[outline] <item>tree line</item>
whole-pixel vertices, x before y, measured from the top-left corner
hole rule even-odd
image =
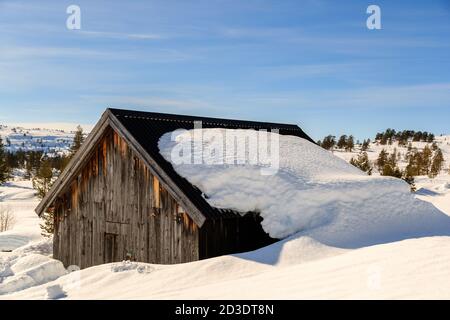
[[[21,150],[16,152],[6,152],[1,136],[0,139],[0,185],[4,183],[10,179],[14,169],[21,169],[25,171],[25,178],[32,180],[32,184],[39,199],[42,199],[50,189],[54,182],[67,165],[75,153],[80,149],[85,137],[82,128],[78,126],[74,136],[73,142],[68,153],[60,155],[47,155],[41,151],[25,151]],[[41,226],[43,236],[49,236],[53,234],[53,212],[49,211],[42,216],[43,222]]]
[[[435,135],[426,131],[423,132],[421,131],[408,130],[398,131],[389,128],[383,132],[377,133],[375,137],[375,141],[379,142],[382,146],[387,144],[391,145],[394,141],[398,142],[399,146],[407,146],[408,141],[419,142],[419,141],[431,143],[435,140]]]
[[[431,133],[411,130],[397,131],[393,129],[388,129],[383,132],[376,134],[374,142],[379,145],[392,145],[395,141],[400,146],[407,146],[407,151],[403,159],[401,154],[395,147],[392,153],[387,152],[383,147],[375,161],[370,161],[367,152],[370,146],[371,140],[369,139],[365,140],[361,143],[357,143],[360,147],[359,154],[351,158],[350,163],[370,175],[375,168],[382,176],[390,176],[403,179],[407,182],[414,188],[414,177],[426,175],[433,178],[440,174],[444,168],[445,159],[441,150],[435,141],[435,135]],[[347,151],[352,151],[355,146],[353,136],[342,135],[338,140],[333,135],[329,135],[317,143],[323,148],[329,150],[341,149]],[[412,142],[426,142],[427,144],[420,150],[412,145]],[[407,162],[406,167],[400,168],[398,163],[402,160]]]

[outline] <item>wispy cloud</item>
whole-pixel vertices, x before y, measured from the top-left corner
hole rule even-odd
[[[62,47],[40,46],[22,46],[4,45],[0,47],[0,58],[6,60],[16,60],[28,58],[28,59],[41,58],[73,57],[104,57],[108,55],[113,56],[106,51],[91,49],[85,49],[74,47]]]
[[[196,110],[211,110],[216,108],[216,106],[213,107],[210,103],[200,99],[186,98],[171,98],[156,96],[134,95],[136,96],[108,95],[83,95],[82,99],[96,104],[109,106],[133,108],[150,108],[153,110],[189,111]]]
[[[248,94],[244,97],[234,97],[237,99],[247,101],[246,105],[257,105],[261,107],[298,108],[345,109],[353,108],[359,110],[370,109],[393,108],[448,108],[450,105],[450,83],[433,83],[431,84],[424,84],[401,86],[388,86],[368,87],[356,89],[328,90],[325,88],[312,91],[302,91],[275,93],[270,93],[263,95],[254,95]]]
[[[335,64],[329,64],[291,65],[287,65],[264,67],[258,69],[257,74],[266,78],[269,80],[276,80],[294,78],[306,78],[326,76],[334,74],[342,75],[342,74],[347,72],[350,68],[354,68],[359,65],[356,63],[337,63]]]
[[[185,52],[174,49],[167,49],[159,48],[155,49],[150,52],[144,52],[135,48],[126,50],[122,49],[113,50],[109,49],[95,49],[72,47],[35,46],[30,45],[28,46],[2,45],[0,48],[0,59],[14,61],[25,60],[31,62],[35,59],[71,58],[96,59],[125,60],[137,60],[149,63],[153,62],[158,63],[184,61],[194,58]]]
[[[125,33],[113,32],[93,31],[89,31],[81,30],[76,32],[80,34],[92,37],[111,38],[116,39],[139,40],[156,40],[165,39],[168,37],[160,34],[138,33]]]

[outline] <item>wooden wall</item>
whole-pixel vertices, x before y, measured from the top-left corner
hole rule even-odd
[[[200,230],[199,237],[199,255],[200,259],[212,257],[220,255],[251,251],[273,243],[278,240],[270,237],[263,229],[261,225],[262,218],[256,214],[250,213],[242,217],[238,216],[234,218],[207,220]]]
[[[199,232],[197,226],[150,172],[144,164],[111,128],[105,135],[69,189],[54,202],[55,219],[54,256],[66,265],[77,265],[82,268],[109,262],[128,259],[146,262],[169,264],[199,260]]]

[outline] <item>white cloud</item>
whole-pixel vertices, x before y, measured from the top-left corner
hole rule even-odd
[[[94,37],[101,37],[118,39],[141,40],[153,40],[164,39],[168,37],[158,34],[136,33],[125,33],[111,32],[93,31],[89,31],[81,30],[76,33],[83,35]]]

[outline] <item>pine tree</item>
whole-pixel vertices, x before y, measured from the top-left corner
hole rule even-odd
[[[352,158],[351,157],[350,164],[351,164],[365,172],[367,172],[369,176],[370,175],[372,174],[372,170],[373,168],[370,161],[369,162],[368,154],[365,152],[363,152],[359,154],[356,159]]]
[[[376,164],[378,169],[380,173],[382,172],[384,167],[387,162],[388,158],[388,154],[385,149],[382,149],[376,161]]]
[[[354,137],[351,135],[347,138],[345,146],[345,150],[348,152],[351,152],[353,150],[354,146]]]
[[[370,139],[366,139],[368,140],[364,140],[361,147],[361,151],[367,151],[369,147],[370,143]]]
[[[416,191],[415,180],[413,176],[409,175],[409,173],[405,169],[404,176],[403,180],[409,184],[411,192],[415,192]]]
[[[336,144],[335,136],[329,135],[325,137],[320,145],[325,149],[328,150],[332,149]]]
[[[7,181],[9,179],[10,175],[10,169],[7,164],[6,154],[1,136],[0,138],[0,185]]]
[[[339,139],[337,143],[337,148],[342,149],[346,147],[347,143],[347,135],[342,135]]]
[[[421,173],[424,174],[428,175],[430,171],[431,162],[432,158],[432,152],[431,148],[427,145],[423,148],[422,154]]]
[[[441,171],[444,163],[444,158],[441,149],[437,149],[437,151],[436,151],[432,161],[431,166],[429,173],[429,177],[432,178],[436,177]]]
[[[54,177],[53,172],[50,161],[48,160],[44,160],[37,173],[32,181],[34,190],[36,189],[38,197],[42,199],[50,189],[54,181]],[[40,225],[42,235],[48,237],[53,234],[53,220],[54,218],[52,210],[44,213],[41,217],[43,221]]]
[[[75,133],[73,143],[71,147],[71,154],[73,155],[79,150],[81,146],[84,141],[84,135],[82,127],[79,125],[77,126],[77,130]]]
[[[390,164],[386,163],[383,168],[381,172],[381,175],[386,176],[391,176],[393,177],[400,178],[404,175],[398,167],[392,167]]]
[[[41,199],[43,199],[46,194],[50,189],[52,185],[53,181],[53,172],[49,160],[44,160],[39,170],[32,180],[33,187],[37,192],[37,196]]]

